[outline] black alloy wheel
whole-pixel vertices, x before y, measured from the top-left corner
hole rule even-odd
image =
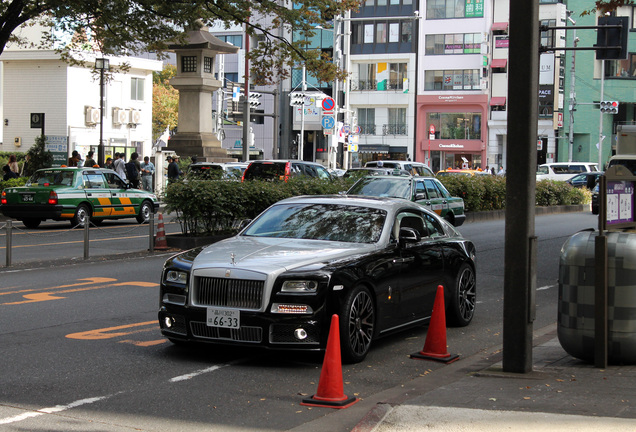
[[[460,327],[467,326],[471,322],[474,315],[476,300],[476,279],[473,267],[465,262],[459,269],[451,295],[450,301],[447,307],[446,313],[448,322],[452,325]]]
[[[340,317],[340,328],[341,350],[343,361],[347,363],[357,363],[363,361],[369,351],[374,334],[375,320],[375,306],[369,290],[366,287],[358,286],[349,292],[342,306]]]

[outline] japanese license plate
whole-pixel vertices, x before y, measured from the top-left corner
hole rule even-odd
[[[21,197],[23,202],[34,202],[34,195],[32,194],[22,194]]]
[[[240,310],[209,308],[207,310],[207,326],[216,327],[236,329],[240,328]]]

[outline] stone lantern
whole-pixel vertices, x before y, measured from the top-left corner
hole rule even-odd
[[[210,34],[207,27],[197,22],[196,28],[189,30],[184,45],[169,44],[169,50],[177,55],[177,69],[176,76],[171,79],[170,84],[179,91],[179,111],[177,133],[170,138],[168,148],[183,157],[197,156],[199,161],[220,162],[234,160],[228,158],[227,153],[213,131],[212,107],[213,93],[224,84],[215,78],[214,74],[216,54],[237,53],[239,48],[223,41]]]

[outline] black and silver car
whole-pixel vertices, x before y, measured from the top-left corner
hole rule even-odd
[[[339,314],[342,357],[346,362],[359,362],[365,358],[373,340],[409,326],[426,323],[430,319],[438,285],[444,286],[447,321],[451,324],[464,327],[472,321],[476,302],[475,247],[444,220],[417,204],[401,199],[340,196],[305,196],[283,200],[268,208],[235,237],[176,255],[166,261],[161,276],[159,323],[163,334],[174,343],[205,342],[285,349],[325,349],[332,314]]]

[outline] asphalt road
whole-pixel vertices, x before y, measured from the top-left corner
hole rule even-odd
[[[16,268],[0,268],[0,431],[208,431],[272,431],[285,430],[348,431],[367,413],[369,404],[383,391],[403,385],[420,376],[436,373],[444,364],[409,359],[409,354],[422,350],[427,328],[417,328],[377,341],[364,363],[343,366],[345,395],[361,397],[361,402],[344,411],[300,406],[301,399],[316,393],[322,360],[319,354],[292,352],[272,352],[211,346],[187,348],[172,345],[161,336],[157,326],[158,286],[161,266],[168,254],[155,254],[114,259]],[[478,305],[474,321],[468,328],[449,328],[447,338],[450,352],[464,357],[485,352],[501,343],[503,291],[504,221],[465,224],[459,231],[476,243],[478,254]],[[536,219],[536,231],[539,238],[536,329],[556,321],[558,263],[561,245],[577,230],[596,227],[597,218],[587,213],[541,216]]]

